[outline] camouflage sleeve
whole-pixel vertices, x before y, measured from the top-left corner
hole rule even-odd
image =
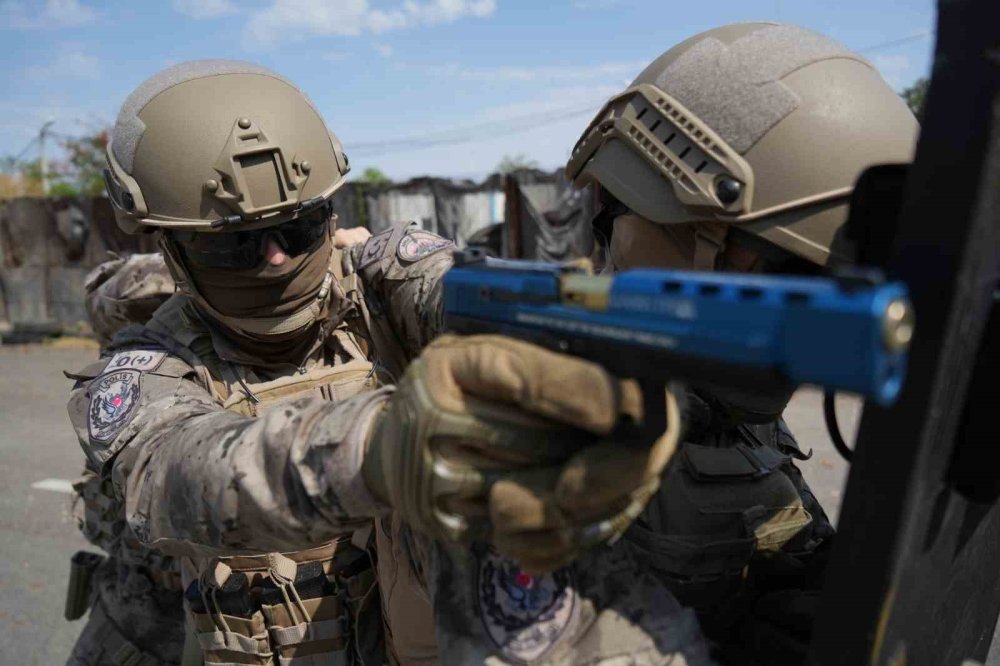
[[[226,411],[201,385],[192,366],[156,348],[120,351],[97,366],[70,377],[77,380],[69,404],[70,417],[92,467],[111,482],[131,530],[140,541],[171,555],[204,556],[222,548],[231,551],[284,551],[310,547],[356,528],[383,510],[367,490],[360,472],[366,430],[391,388],[367,393],[336,404],[307,397],[253,419]]]
[[[404,357],[409,360],[416,356],[442,330],[442,277],[452,265],[453,242],[422,229],[415,223],[398,224],[372,237],[362,246],[356,246],[351,249],[353,264],[359,276],[367,305],[373,322],[387,324]],[[376,335],[376,346],[383,344]]]
[[[107,347],[117,331],[129,324],[144,324],[149,320],[155,310],[175,292],[175,284],[160,253],[132,255],[126,259],[116,258],[103,263],[92,270],[85,279],[86,303],[87,315],[95,335],[102,347]]]

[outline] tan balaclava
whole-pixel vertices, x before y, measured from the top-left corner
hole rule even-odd
[[[265,260],[255,268],[239,270],[201,267],[186,261],[186,272],[195,287],[192,291],[197,308],[211,320],[222,326],[239,347],[266,365],[281,363],[300,364],[326,332],[326,321],[331,309],[330,304],[332,275],[330,268],[333,246],[330,234],[324,234],[321,243],[312,250],[287,259],[279,266],[272,265]]]

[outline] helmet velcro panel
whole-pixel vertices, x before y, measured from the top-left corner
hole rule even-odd
[[[139,116],[145,106],[162,92],[176,85],[192,80],[214,76],[230,74],[255,74],[267,76],[277,79],[294,88],[294,84],[268,69],[248,62],[219,59],[207,59],[181,63],[160,72],[149,78],[133,91],[125,101],[117,117],[114,129],[112,145],[115,157],[126,173],[132,173],[136,151],[140,140],[145,130],[145,125]],[[315,108],[307,97],[309,104]]]
[[[684,52],[656,77],[655,85],[679,101],[739,153],[743,154],[774,126],[798,107],[800,101],[796,93],[782,83],[781,79],[798,69],[823,60],[844,58],[870,64],[835,41],[814,32],[794,26],[762,24],[760,29],[751,32],[728,44],[712,37],[706,37]]]

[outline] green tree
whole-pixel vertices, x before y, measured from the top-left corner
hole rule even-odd
[[[929,80],[925,77],[921,77],[915,81],[912,85],[902,91],[900,94],[907,104],[918,120],[922,122],[927,91],[929,87]]]
[[[60,180],[50,185],[49,192],[49,197],[63,197],[78,196],[81,192],[71,183]]]
[[[67,138],[62,145],[66,151],[66,158],[58,170],[59,178],[63,185],[62,191],[74,190],[80,194],[91,196],[100,195],[104,190],[103,172],[106,160],[105,153],[109,137],[108,130],[101,130],[93,134],[77,138]]]
[[[361,182],[372,185],[382,185],[392,183],[391,179],[387,176],[378,168],[370,166],[366,168],[358,179]]]
[[[521,153],[514,155],[505,155],[496,168],[496,171],[502,174],[508,174],[520,170],[538,169],[540,166],[538,162]]]

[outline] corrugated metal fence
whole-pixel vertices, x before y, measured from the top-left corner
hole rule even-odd
[[[425,228],[455,241],[460,246],[488,238],[501,239],[493,251],[506,256],[562,260],[590,254],[589,222],[593,197],[571,189],[560,174],[527,171],[508,176],[495,175],[480,183],[424,177],[397,184],[375,186],[356,182],[346,184],[333,199],[340,227],[367,226],[374,234],[401,220],[417,220]],[[83,282],[88,271],[109,258],[109,251],[122,255],[156,250],[154,235],[126,235],[116,225],[110,204],[104,197],[51,199],[28,197],[0,201],[0,335],[15,329],[54,333],[86,329],[83,302]]]

